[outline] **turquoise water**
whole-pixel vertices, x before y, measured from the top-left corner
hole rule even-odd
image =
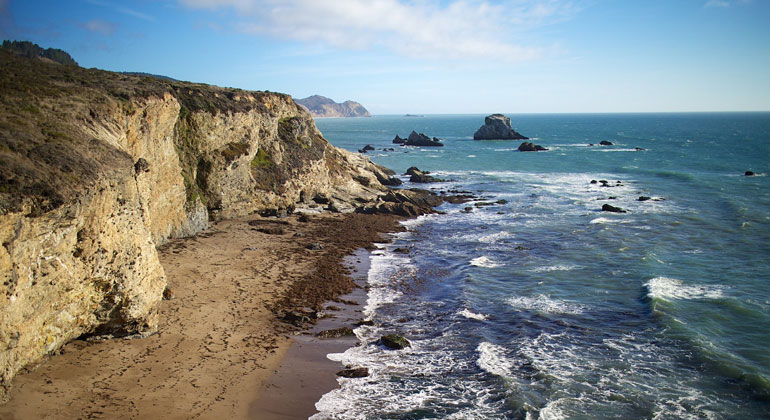
[[[340,379],[341,387],[319,400],[317,418],[361,419],[494,418],[595,418],[716,419],[770,418],[770,176],[770,113],[699,114],[508,115],[518,131],[551,150],[537,153],[517,153],[518,141],[473,141],[472,134],[483,123],[484,115],[446,115],[417,118],[385,116],[362,119],[320,119],[316,124],[331,143],[355,152],[366,144],[397,150],[369,152],[372,160],[400,172],[413,165],[450,181],[427,187],[473,191],[484,201],[507,200],[503,203],[461,211],[474,203],[441,206],[445,214],[422,217],[405,223],[409,230],[371,256],[370,289],[365,314],[378,323],[355,331],[363,344],[330,358],[370,369],[370,378]],[[444,148],[401,148],[390,143],[395,134],[405,137],[413,130],[446,139]],[[411,349],[389,352],[373,344],[383,333],[401,333],[412,341]],[[629,211],[621,214],[599,211],[605,202]],[[410,247],[410,255],[392,253],[393,247]],[[614,146],[588,146],[604,140],[612,141]],[[590,180],[608,180],[611,188]],[[749,169],[758,176],[742,176]]]

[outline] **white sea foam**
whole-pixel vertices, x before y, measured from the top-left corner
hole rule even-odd
[[[505,356],[505,348],[488,342],[482,342],[477,348],[479,355],[477,362],[478,367],[489,373],[498,376],[505,377],[509,376],[514,365]]]
[[[496,233],[482,236],[477,239],[480,242],[491,244],[499,241],[514,236],[509,232],[505,231],[501,231]]]
[[[467,155],[468,158],[474,158],[478,156],[472,154],[471,155]]]
[[[471,265],[479,267],[488,268],[492,268],[501,266],[501,264],[485,256],[481,256],[473,259],[470,262]]]
[[[686,285],[680,280],[674,278],[662,277],[655,277],[647,282],[645,285],[648,291],[648,297],[655,299],[662,299],[666,300],[679,299],[695,300],[696,299],[719,299],[724,297],[724,286],[716,285]]]
[[[604,225],[608,223],[619,223],[623,220],[621,219],[615,219],[608,217],[598,217],[595,219],[591,220],[590,224],[595,225]]]
[[[535,268],[529,271],[534,272],[542,272],[563,271],[568,271],[580,268],[580,266],[576,265],[554,265],[552,266],[544,266]]]
[[[583,314],[588,308],[584,305],[564,300],[553,299],[543,294],[535,296],[523,296],[510,298],[505,302],[517,309],[526,310],[532,310],[545,313],[556,314]]]
[[[466,317],[466,318],[481,321],[488,319],[488,315],[481,314],[475,313],[466,308],[461,311],[458,311],[457,314]]]

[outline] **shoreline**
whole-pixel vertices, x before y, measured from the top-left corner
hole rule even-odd
[[[359,340],[354,336],[326,339],[319,338],[315,335],[326,330],[344,327],[356,328],[354,324],[364,319],[363,312],[368,296],[367,285],[371,251],[362,248],[346,258],[346,265],[352,269],[351,277],[357,287],[350,293],[340,296],[327,304],[324,310],[327,316],[319,320],[317,324],[310,329],[294,337],[287,352],[281,360],[280,365],[271,378],[263,385],[258,397],[250,406],[249,413],[252,419],[286,420],[290,419],[307,418],[317,413],[315,404],[325,394],[339,387],[336,373],[344,368],[340,363],[326,358],[329,353],[340,353],[357,344]]]
[[[75,340],[15,378],[8,403],[0,406],[0,417],[8,420],[34,418],[259,418],[260,397],[287,355],[292,355],[292,341],[317,353],[329,343],[342,351],[350,346],[349,339],[323,340],[302,333],[307,327],[328,329],[326,319],[316,325],[293,326],[279,319],[281,314],[296,308],[322,308],[327,301],[350,291],[366,294],[365,289],[356,289],[343,260],[360,248],[371,248],[373,242],[385,242],[381,233],[398,231],[400,217],[390,215],[324,214],[302,217],[295,215],[282,219],[251,216],[218,222],[196,236],[172,241],[158,250],[175,298],[160,303],[160,325],[157,333],[144,338],[95,340]],[[336,386],[336,362],[327,361],[328,365],[318,372],[330,381],[314,392],[323,391],[309,404],[314,413],[317,399]],[[345,308],[330,323],[342,321]],[[329,351],[323,350],[323,359]]]

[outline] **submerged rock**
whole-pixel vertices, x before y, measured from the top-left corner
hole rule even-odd
[[[402,336],[395,334],[391,334],[382,336],[378,342],[378,344],[382,345],[390,349],[397,350],[403,349],[411,346],[410,342]]]
[[[484,125],[479,128],[474,134],[474,140],[527,140],[528,138],[515,131],[511,126],[510,118],[507,117],[502,114],[493,114],[486,117]]]

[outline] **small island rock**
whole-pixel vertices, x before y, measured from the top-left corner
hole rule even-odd
[[[515,131],[511,126],[510,118],[507,117],[502,114],[494,114],[486,117],[484,125],[477,130],[474,135],[474,140],[527,140],[528,138]]]
[[[518,147],[518,151],[522,152],[535,151],[544,151],[548,150],[548,149],[542,146],[533,144],[534,143],[528,142],[524,142]]]

